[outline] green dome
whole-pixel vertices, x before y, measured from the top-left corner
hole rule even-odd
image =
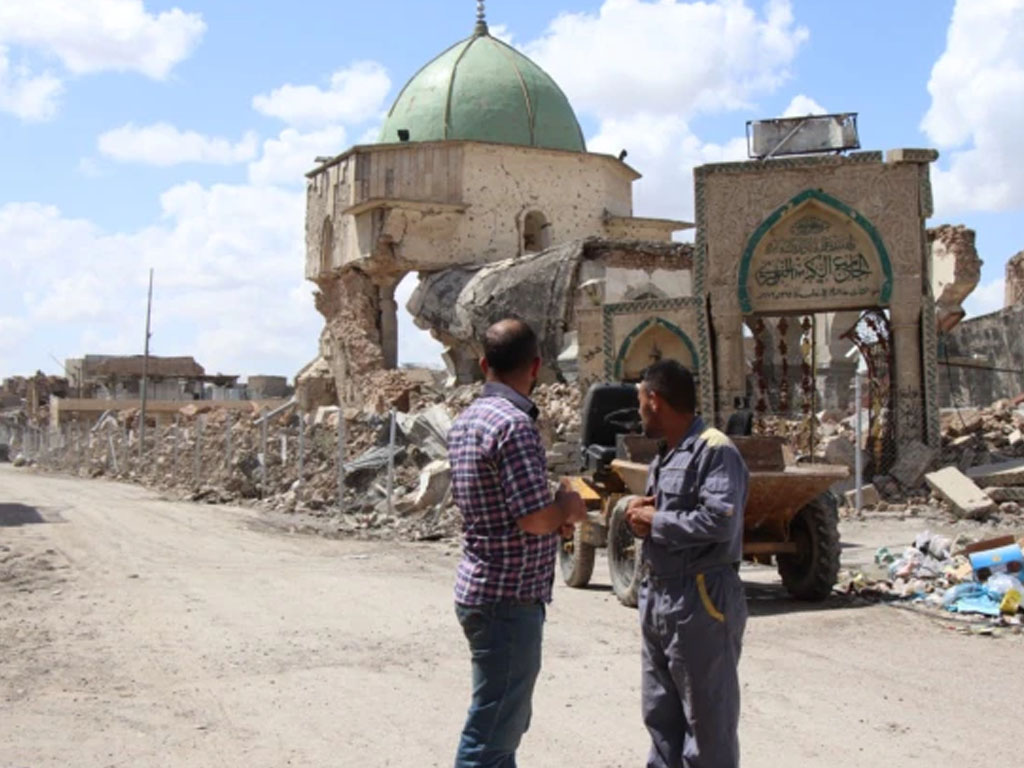
[[[551,77],[524,55],[488,34],[484,28],[469,38],[454,45],[420,70],[402,90],[383,124],[379,143],[399,142],[398,130],[409,130],[409,141],[469,140],[583,152],[586,148],[581,129],[568,99]]]

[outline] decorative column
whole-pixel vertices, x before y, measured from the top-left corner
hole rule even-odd
[[[713,289],[711,302],[714,328],[716,339],[716,388],[718,420],[723,425],[733,412],[736,399],[746,397],[746,363],[744,350],[743,319],[735,289],[727,286]],[[713,421],[711,414],[715,411],[710,404],[702,404],[706,421]]]
[[[921,279],[919,275],[897,277],[894,281],[890,310],[893,341],[896,405],[896,444],[902,446],[914,441],[924,441],[924,411],[921,360],[921,326],[922,294]]]

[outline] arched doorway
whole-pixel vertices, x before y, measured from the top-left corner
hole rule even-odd
[[[647,367],[662,359],[676,359],[698,376],[698,357],[696,349],[691,340],[680,328],[661,318],[650,318],[637,326],[626,338],[620,347],[615,364],[615,379],[623,381],[638,381]]]

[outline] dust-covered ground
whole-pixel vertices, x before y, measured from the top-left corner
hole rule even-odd
[[[58,766],[398,766],[409,768],[450,765],[469,694],[469,659],[451,607],[454,545],[340,541],[289,533],[248,510],[166,501],[141,487],[44,475],[0,465],[0,768]],[[771,569],[744,568],[751,610],[741,671],[744,697],[741,736],[745,767],[779,766],[950,765],[976,763],[978,755],[1016,755],[1020,741],[1011,703],[1022,689],[1021,636],[981,637],[965,633],[957,622],[838,596],[817,607],[788,601]],[[534,720],[520,753],[522,766],[641,766],[648,743],[640,718],[637,614],[616,603],[599,560],[595,586],[585,591],[558,586],[546,629],[544,670],[536,694]],[[867,563],[880,544],[903,546],[923,527],[944,530],[934,522],[889,516],[844,524],[844,566]]]

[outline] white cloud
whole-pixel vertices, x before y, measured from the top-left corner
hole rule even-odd
[[[590,150],[614,154],[628,149],[628,162],[645,175],[634,188],[636,214],[689,219],[693,217],[692,167],[704,163],[746,159],[746,143],[737,124],[737,137],[720,144],[703,142],[690,127],[696,116],[748,108],[756,97],[772,91],[789,78],[789,67],[809,33],[795,23],[789,0],[771,0],[760,15],[741,0],[687,3],[677,1],[606,0],[597,13],[564,14],[555,19],[542,37],[524,48],[562,85],[574,107],[597,118],[598,130],[588,142]],[[814,104],[809,98],[797,96],[796,106]]]
[[[142,337],[136,331],[144,317],[145,283],[149,266],[155,267],[154,350],[163,354],[193,354],[211,369],[243,373],[274,372],[290,375],[315,354],[320,323],[303,276],[303,193],[276,188],[188,183],[171,188],[161,198],[161,221],[134,232],[105,232],[87,220],[68,218],[53,206],[15,202],[0,207],[0,251],[11,257],[4,262],[0,301],[10,314],[28,319],[31,328],[21,351],[26,358],[38,338],[57,335],[54,351],[65,356],[105,350],[85,347],[100,342],[111,344],[115,353],[135,352]]]
[[[77,75],[106,71],[135,71],[155,79],[164,79],[174,66],[189,56],[204,34],[206,28],[201,15],[176,8],[157,14],[149,13],[141,0],[8,0],[0,5],[0,42],[32,48],[57,57],[70,72]]]
[[[943,215],[966,210],[1007,211],[1024,205],[1024,157],[1019,150],[1019,127],[1024,120],[1024,0],[957,0],[948,33],[946,49],[933,67],[928,87],[933,101],[921,124],[922,129],[935,144],[949,154],[948,162],[933,171],[937,210]]]
[[[304,181],[304,174],[313,168],[315,158],[319,156],[335,156],[345,149],[346,131],[343,126],[332,126],[305,134],[293,128],[284,129],[277,138],[264,141],[262,156],[249,166],[249,176],[251,183],[259,185],[275,184],[282,185],[301,185]]]
[[[683,116],[687,119],[700,112],[712,112],[746,107],[754,95],[777,88],[788,76],[788,66],[808,34],[804,28],[795,26],[789,0],[769,0],[762,18],[741,0],[687,3],[678,1],[606,0],[596,14],[572,13],[559,15],[540,39],[526,46],[526,51],[545,67],[566,92],[575,107],[602,118],[625,117],[639,113]]]
[[[786,108],[783,113],[783,117],[802,117],[810,115],[820,115],[827,114],[828,111],[812,98],[801,93],[794,97]]]
[[[747,153],[746,138],[739,136],[722,144],[706,143],[694,135],[683,120],[677,117],[660,117],[641,114],[629,119],[604,120],[599,134],[589,140],[590,151],[617,154],[624,147],[629,153],[626,161],[645,175],[634,187],[634,208],[638,215],[691,220],[694,214],[692,168],[702,164],[746,159]]]
[[[251,131],[235,144],[224,138],[208,137],[193,131],[182,131],[167,123],[158,123],[140,127],[130,123],[103,133],[98,139],[97,145],[101,154],[122,162],[134,162],[165,167],[186,163],[199,163],[229,165],[247,161],[255,158],[258,148],[258,138]]]
[[[62,82],[51,74],[32,75],[25,67],[11,65],[5,48],[0,44],[0,111],[10,113],[25,121],[45,121],[51,119],[56,114],[59,97],[63,90]]]
[[[58,111],[58,100],[64,89],[62,77],[51,72],[34,73],[25,65],[13,66],[10,62],[11,50],[29,51],[58,60],[70,75],[83,75],[105,71],[134,71],[155,79],[165,79],[174,66],[189,56],[203,36],[205,25],[199,14],[185,12],[177,8],[157,14],[147,12],[142,0],[4,0],[0,5],[0,110],[27,121],[51,120]]]
[[[390,78],[385,68],[376,62],[362,61],[336,72],[331,76],[329,87],[325,90],[315,85],[284,85],[266,94],[254,96],[253,107],[260,113],[278,118],[293,126],[317,127],[339,123],[360,123],[373,118],[380,112],[391,86]]]
[[[18,317],[4,316],[0,316],[0,350],[9,350],[22,343],[28,331],[28,325],[24,319]]]
[[[963,305],[968,317],[976,317],[1003,309],[1005,298],[1005,281],[1002,277],[981,284],[968,296]]]

